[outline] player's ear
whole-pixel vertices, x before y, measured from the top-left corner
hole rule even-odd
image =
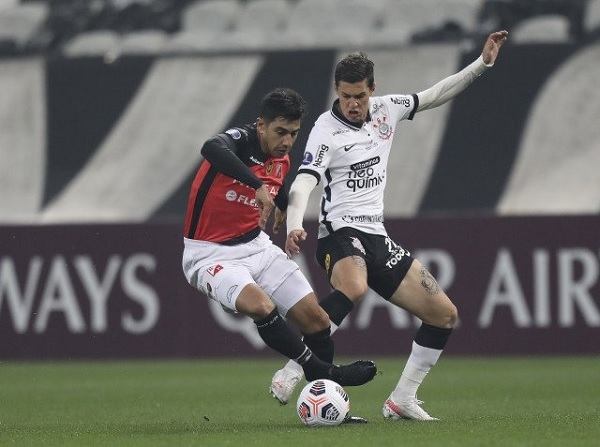
[[[262,118],[258,117],[256,121],[257,126],[257,130],[262,136],[266,131],[266,127],[267,127],[265,122]]]
[[[370,89],[371,94],[375,92],[374,91],[376,90],[376,84],[375,81]]]

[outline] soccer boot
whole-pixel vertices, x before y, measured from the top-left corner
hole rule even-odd
[[[425,421],[438,421],[439,419],[431,416],[424,410],[420,406],[423,402],[415,398],[410,401],[397,404],[392,400],[390,396],[384,404],[382,411],[385,418],[397,420],[402,419]]]
[[[303,374],[295,370],[288,368],[282,368],[275,373],[272,379],[269,389],[271,395],[282,405],[286,405],[291,397],[295,388],[300,382],[302,380]]]
[[[362,385],[373,379],[377,372],[377,368],[374,362],[365,360],[360,360],[347,365],[333,365],[329,370],[329,379],[343,386],[355,386]]]

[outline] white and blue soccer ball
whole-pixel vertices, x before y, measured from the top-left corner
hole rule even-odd
[[[341,424],[344,419],[347,415],[350,409],[350,401],[348,395],[341,385],[331,380],[325,379],[318,379],[307,383],[300,393],[297,402],[297,411],[298,415],[304,424],[310,427],[329,426],[335,426]]]

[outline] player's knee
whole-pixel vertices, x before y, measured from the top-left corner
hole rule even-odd
[[[270,300],[262,300],[254,303],[246,309],[246,312],[242,312],[249,316],[255,320],[257,320],[265,318],[274,310],[275,306]]]
[[[327,329],[331,324],[329,317],[325,311],[321,309],[323,311],[315,315],[315,319],[313,320],[314,324],[314,330],[317,331],[321,331]]]
[[[452,302],[448,301],[448,302],[441,306],[436,306],[435,309],[432,309],[433,312],[429,313],[429,317],[422,320],[432,325],[438,327],[449,329],[453,328],[456,324],[458,319],[458,311],[456,307]]]
[[[303,333],[313,333],[325,330],[330,326],[329,316],[321,306],[317,305],[313,307],[307,319],[305,317],[304,328],[307,331]]]
[[[336,288],[346,295],[353,303],[357,303],[367,294],[368,290],[368,284],[364,281],[360,279],[350,278],[346,278],[341,282],[340,286]]]
[[[436,326],[445,328],[449,329],[454,327],[456,325],[458,318],[458,311],[456,307],[452,302],[449,302],[441,308],[439,310],[437,313],[436,322]]]
[[[329,317],[325,310],[320,306],[315,296],[311,294],[297,303],[288,311],[287,316],[290,319],[298,326],[301,331],[306,334],[318,332],[327,329],[330,325]]]
[[[458,320],[458,310],[456,306],[452,303],[451,302],[448,310],[446,320],[447,318],[447,327],[452,328],[455,326]]]

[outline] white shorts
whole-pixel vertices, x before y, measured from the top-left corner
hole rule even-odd
[[[239,294],[247,284],[256,283],[272,300],[277,307],[281,315],[285,316],[291,307],[314,290],[311,286],[294,261],[290,260],[280,248],[274,245],[266,233],[261,232],[258,237],[247,243],[230,246],[184,238],[183,269],[186,278],[191,285],[210,298],[216,300],[227,311],[236,312],[235,302]]]

